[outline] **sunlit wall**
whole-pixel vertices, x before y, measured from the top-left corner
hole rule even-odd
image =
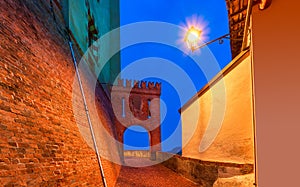
[[[228,67],[227,74],[215,84],[210,86],[207,90],[199,94],[198,98],[190,102],[186,107],[181,110],[182,122],[183,156],[195,158],[203,160],[240,163],[254,163],[253,134],[253,111],[252,90],[251,67],[251,61],[248,53],[236,62],[231,63]],[[200,144],[205,143],[204,134],[206,133],[205,137],[213,136],[217,129],[211,128],[215,125],[221,122],[221,126],[211,145],[205,150],[200,150]],[[224,108],[224,117],[223,114],[216,113],[212,115],[212,111],[215,111],[220,108]],[[225,89],[224,97],[220,96],[219,89],[222,89],[222,83]],[[215,120],[219,116],[223,117],[221,121]],[[207,129],[209,123],[211,127]]]

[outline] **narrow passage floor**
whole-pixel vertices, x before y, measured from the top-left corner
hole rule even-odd
[[[125,163],[129,165],[149,165],[145,167],[138,167],[122,166],[119,177],[116,184],[116,187],[194,187],[198,186],[198,185],[167,168],[161,164],[151,165],[151,161],[146,158],[125,158]]]

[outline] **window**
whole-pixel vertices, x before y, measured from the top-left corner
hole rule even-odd
[[[126,117],[125,110],[125,99],[123,96],[122,101],[122,117],[125,118]]]
[[[151,117],[151,113],[150,108],[151,100],[149,98],[147,102],[148,102],[148,119],[152,118]]]
[[[99,47],[97,43],[93,43],[96,42],[98,39],[98,33],[93,16],[91,15],[90,8],[88,8],[88,44],[89,48],[88,53],[88,61],[91,69],[94,70],[95,70],[95,65],[99,64],[98,63],[99,58],[98,56],[99,51]]]

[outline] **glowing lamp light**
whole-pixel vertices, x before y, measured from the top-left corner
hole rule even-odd
[[[185,37],[184,38],[184,43],[185,41],[189,49],[191,49],[193,51],[197,49],[198,47],[198,45],[201,39],[201,35],[202,31],[201,30],[196,28],[193,26],[191,26],[186,33]]]

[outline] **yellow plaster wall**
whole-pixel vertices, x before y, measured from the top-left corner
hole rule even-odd
[[[226,74],[223,78],[213,85],[186,108],[182,110],[181,116],[182,118],[182,141],[183,148],[182,152],[183,156],[204,160],[240,163],[254,163],[253,142],[253,117],[252,92],[251,69],[251,59],[248,53],[247,57],[240,60],[241,62],[237,62],[238,65]],[[222,118],[221,127],[212,144],[204,151],[200,153],[199,148],[208,124],[211,126],[217,126],[218,119]],[[207,135],[211,136],[216,129],[211,128]]]

